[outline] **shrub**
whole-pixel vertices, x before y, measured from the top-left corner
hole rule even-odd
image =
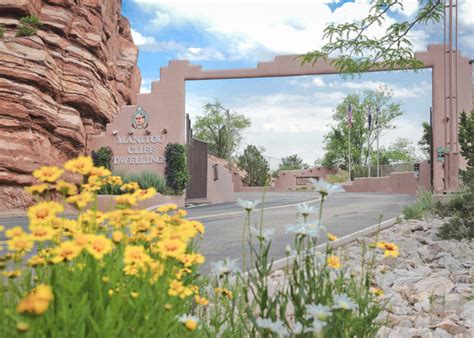
[[[246,172],[246,176],[244,177],[243,182],[250,186],[263,186],[267,184],[269,180],[269,171],[270,169],[267,161],[262,154],[264,150],[263,148],[259,148],[253,145],[248,145],[241,156],[238,157],[238,167]]]
[[[162,194],[166,194],[168,189],[167,190],[165,179],[160,175],[156,173],[152,172],[148,172],[144,171],[146,172],[127,174],[122,174],[118,173],[116,175],[122,178],[123,183],[137,182],[141,189],[145,189],[154,188],[157,192]],[[104,195],[121,195],[127,192],[120,189],[120,186],[109,184],[103,186],[99,193],[99,194]]]
[[[101,147],[96,151],[92,151],[91,154],[93,161],[94,165],[98,167],[102,166],[108,169],[112,169],[112,165],[113,151],[111,147]]]
[[[349,176],[348,171],[347,171],[340,169],[339,169],[336,174],[330,175],[327,176],[326,181],[330,183],[339,183],[346,182],[349,180]]]
[[[415,203],[411,205],[404,207],[403,212],[406,219],[421,219],[428,214],[434,213],[438,205],[436,200],[431,192],[425,189],[419,189],[417,193],[417,199]]]
[[[20,23],[17,27],[17,36],[29,36],[33,35],[37,33],[37,30],[42,24],[39,20],[35,15],[29,15],[31,16],[26,16],[21,18]]]
[[[439,237],[446,239],[461,239],[465,238],[470,239],[474,239],[474,185],[472,181],[471,184],[467,186],[463,186],[458,192],[452,194],[447,202],[439,206],[438,210],[438,214],[443,217],[446,217],[447,219],[440,228],[439,233]]]
[[[186,160],[186,153],[184,145],[176,143],[171,143],[166,146],[165,151],[165,161],[166,165],[165,170],[165,174],[166,184],[172,194],[181,195],[184,191],[189,180],[189,176],[187,171]]]
[[[3,38],[5,31],[5,30],[1,25],[0,27],[0,38]]]

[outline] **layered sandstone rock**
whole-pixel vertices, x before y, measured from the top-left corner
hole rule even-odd
[[[133,42],[128,21],[121,14],[121,0],[0,0],[0,24],[6,31],[0,42],[0,211],[24,206],[29,202],[22,189],[24,185],[31,183],[31,171],[40,165],[60,164],[69,158],[85,152],[90,135],[101,131],[124,104],[134,104],[141,80],[137,65],[138,50]],[[16,37],[16,27],[20,18],[27,15],[35,15],[43,22],[37,34],[29,37]]]

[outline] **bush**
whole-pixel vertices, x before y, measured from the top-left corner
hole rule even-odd
[[[406,219],[421,219],[428,214],[433,214],[436,209],[438,204],[436,200],[431,192],[425,189],[419,189],[417,193],[417,199],[415,203],[411,205],[404,207],[403,212]]]
[[[157,173],[151,172],[140,172],[142,173],[122,174],[118,173],[116,175],[122,178],[123,183],[137,182],[141,189],[145,189],[154,188],[159,193],[163,194],[167,194],[168,188],[167,190],[165,179]],[[102,187],[98,194],[103,195],[121,195],[127,192],[121,190],[119,186],[115,185],[107,184]]]
[[[471,184],[463,187],[457,192],[452,194],[447,202],[438,206],[438,214],[442,217],[448,218],[439,229],[439,237],[446,239],[461,239],[465,238],[470,239],[474,239],[474,185],[472,181]]]
[[[349,179],[349,172],[341,169],[339,169],[336,174],[332,175],[328,175],[326,179],[328,183],[338,183],[347,182]]]
[[[4,28],[0,26],[0,38],[3,38],[5,31],[5,29]]]
[[[166,184],[172,194],[177,195],[183,194],[189,179],[186,163],[186,153],[184,145],[176,143],[171,143],[166,146],[165,151],[165,161],[166,165],[165,170],[165,174]]]
[[[30,15],[32,16],[27,16],[23,17],[20,19],[20,23],[17,27],[17,36],[24,36],[24,37],[33,35],[37,33],[37,30],[42,24],[39,20],[35,15]]]
[[[91,154],[93,161],[94,165],[98,167],[102,166],[108,169],[112,169],[112,165],[113,151],[111,147],[101,147],[96,151],[92,151]]]
[[[243,182],[250,186],[265,186],[269,181],[269,173],[270,169],[267,161],[262,154],[264,150],[263,148],[259,148],[253,145],[248,145],[241,156],[238,157],[238,167],[246,172],[246,176],[244,177]]]

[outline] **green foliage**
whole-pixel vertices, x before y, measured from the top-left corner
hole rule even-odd
[[[5,30],[1,25],[0,27],[0,38],[3,38],[5,31]]]
[[[146,172],[128,174],[118,173],[113,174],[119,176],[122,178],[123,183],[136,182],[141,189],[155,188],[157,192],[163,194],[167,194],[168,191],[164,177],[154,172]],[[120,189],[120,187],[115,185],[105,185],[97,194],[104,195],[120,195],[126,193]]]
[[[242,136],[242,131],[251,125],[251,121],[243,115],[236,112],[232,112],[223,106],[218,100],[213,103],[209,103],[204,106],[205,114],[197,118],[193,128],[195,137],[204,141],[209,142],[209,153],[220,158],[230,158],[241,142]]]
[[[263,186],[268,183],[269,173],[269,166],[267,161],[262,154],[264,150],[263,148],[258,148],[253,145],[248,145],[243,154],[238,157],[238,167],[241,169],[246,171],[246,175],[243,180],[243,182],[250,186]]]
[[[326,181],[330,183],[339,183],[346,182],[349,180],[349,176],[348,171],[343,170],[339,169],[336,174],[330,175],[327,176]]]
[[[375,69],[396,69],[419,68],[424,64],[415,58],[413,46],[407,36],[418,26],[430,23],[439,23],[444,17],[443,1],[433,0],[420,0],[419,9],[415,16],[411,17],[409,21],[394,22],[388,26],[382,36],[369,33],[373,27],[379,26],[384,22],[393,21],[387,15],[392,12],[403,9],[403,0],[374,0],[367,16],[361,20],[349,23],[337,24],[330,24],[324,30],[323,40],[328,41],[320,50],[315,50],[301,56],[302,63],[314,63],[321,59],[325,59],[335,54],[339,55],[332,62],[336,69],[347,76],[352,76]]]
[[[292,170],[307,169],[308,165],[304,163],[302,159],[296,154],[295,154],[288,156],[281,159],[282,162],[279,165],[278,171],[279,170]]]
[[[165,151],[165,161],[166,165],[165,170],[165,174],[166,184],[172,194],[177,195],[181,195],[184,191],[189,179],[186,163],[186,151],[184,145],[177,143],[171,143],[166,146]]]
[[[33,35],[37,33],[37,30],[42,24],[39,20],[35,15],[31,15],[29,16],[25,16],[20,19],[20,23],[17,27],[17,36],[24,36],[24,37]]]
[[[458,192],[452,194],[446,203],[439,205],[438,210],[438,214],[442,217],[448,218],[440,228],[439,235],[441,238],[448,239],[452,238],[457,239],[461,239],[465,238],[470,239],[474,239],[474,184],[472,180],[468,186],[462,186]]]
[[[395,129],[392,121],[403,114],[400,107],[400,102],[392,102],[393,91],[383,86],[376,91],[365,91],[363,95],[353,94],[348,95],[336,108],[336,111],[332,118],[334,122],[331,126],[331,131],[324,138],[324,147],[325,153],[322,161],[322,165],[330,167],[340,167],[344,169],[348,169],[349,159],[348,147],[349,145],[349,127],[347,121],[347,111],[350,103],[352,110],[351,147],[351,156],[352,166],[367,165],[368,146],[367,148],[368,141],[372,149],[378,134],[385,130]],[[372,125],[370,129],[368,128],[367,115],[368,106],[372,109]],[[376,108],[380,107],[380,114],[377,118]]]
[[[102,147],[97,150],[98,151],[93,151],[91,152],[91,156],[93,160],[94,166],[99,167],[103,166],[104,167],[108,169],[112,169],[112,163],[113,153],[112,148],[108,147]]]
[[[432,133],[430,124],[427,122],[423,122],[422,125],[423,130],[423,134],[421,139],[418,143],[419,146],[424,155],[427,159],[431,158],[430,150],[431,150],[430,146],[431,142],[431,133]]]
[[[467,170],[463,174],[464,178],[467,183],[474,181],[474,177],[473,173],[474,167],[474,109],[469,114],[464,111],[460,113],[459,132],[459,142],[461,155],[467,160]]]
[[[403,213],[406,219],[421,219],[425,216],[429,214],[433,214],[436,210],[438,204],[435,198],[431,192],[427,190],[423,189],[419,189],[417,193],[417,199],[415,203],[411,205],[404,207]]]
[[[399,138],[387,148],[389,149],[382,148],[379,150],[380,154],[379,160],[381,165],[390,164],[404,163],[408,163],[415,162],[417,159],[415,155],[415,148],[413,145],[412,141],[406,138]],[[371,164],[376,166],[377,160],[377,154],[374,150],[371,155]]]

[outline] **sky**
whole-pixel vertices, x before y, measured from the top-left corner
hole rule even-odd
[[[175,59],[187,59],[208,69],[253,68],[261,61],[271,61],[276,55],[301,54],[321,47],[323,30],[326,24],[352,22],[366,16],[370,7],[370,0],[252,0],[221,0],[217,1],[185,0],[123,0],[122,13],[130,21],[134,42],[139,48],[138,64],[143,78],[140,92],[145,93],[150,91],[151,81],[159,81],[159,68],[167,66],[169,61]],[[226,80],[188,81],[186,85],[186,112],[190,114],[192,120],[203,113],[203,104],[219,100],[225,107],[251,118],[252,126],[245,131],[240,151],[249,143],[264,147],[272,168],[278,164],[280,158],[296,153],[309,165],[323,156],[324,135],[329,131],[335,107],[349,93],[362,93],[365,89],[375,90],[384,85],[393,90],[393,100],[399,101],[405,114],[395,121],[397,128],[383,133],[380,139],[381,146],[387,146],[400,137],[408,138],[416,145],[421,137],[421,122],[429,120],[429,111],[431,103],[431,70],[425,70],[420,72],[381,72],[366,74],[359,78],[345,80],[338,75]],[[463,54],[474,59],[474,0],[459,0],[459,48]],[[433,25],[416,27],[409,37],[416,50],[425,50],[429,43],[443,43],[442,29]],[[418,8],[418,0],[404,0],[405,8],[390,13],[388,20],[380,27],[374,27],[370,33],[377,37],[383,32],[386,25],[413,17]]]

